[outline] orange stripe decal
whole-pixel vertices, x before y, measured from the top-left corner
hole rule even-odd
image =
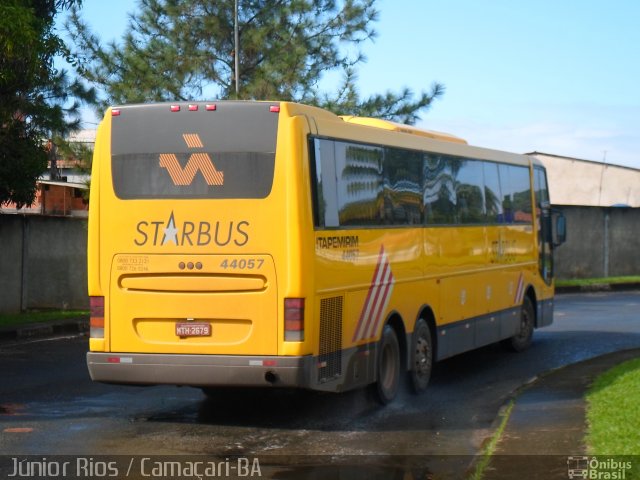
[[[523,275],[524,274],[520,273],[516,290],[516,293],[514,299],[514,304],[518,305],[522,303],[524,295],[524,282]]]
[[[166,168],[175,186],[184,186],[192,184],[197,172],[200,171],[208,185],[215,185],[219,186],[224,184],[224,175],[222,171],[217,171],[208,153],[193,153],[184,168],[181,167],[175,154],[160,154],[160,159],[159,164],[161,168]]]
[[[371,283],[352,340],[357,341],[374,337],[378,330],[392,293],[395,280],[391,269],[391,265],[384,250],[384,246],[381,247],[376,267],[374,271]]]
[[[203,144],[198,134],[188,134],[186,133],[182,135],[185,142],[189,148],[203,148]]]

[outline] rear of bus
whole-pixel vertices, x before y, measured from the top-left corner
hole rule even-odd
[[[300,228],[299,191],[302,173],[298,167],[305,138],[305,119],[289,114],[287,104],[260,102],[191,103],[134,105],[110,108],[99,128],[93,162],[89,223],[88,259],[91,314],[90,351],[86,357],[92,380],[111,383],[192,385],[196,386],[263,385],[306,386],[310,359],[304,336],[304,288],[297,279],[301,278]]]

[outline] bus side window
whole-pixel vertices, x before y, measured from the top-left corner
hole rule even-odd
[[[503,217],[502,200],[501,202],[502,196],[498,172],[498,166],[496,163],[484,161],[483,165],[485,200],[487,220],[489,224],[495,224],[500,222]]]
[[[459,224],[482,224],[486,222],[485,200],[484,195],[483,162],[478,160],[468,159],[463,159],[460,164],[455,181]]]
[[[452,168],[454,159],[451,156],[432,153],[428,153],[424,155],[424,181],[423,192],[424,206],[426,214],[426,223],[440,225],[455,224],[456,208],[456,193]]]
[[[317,227],[339,227],[337,201],[337,193],[335,161],[335,142],[316,138],[313,141],[314,151],[315,183],[315,202]]]

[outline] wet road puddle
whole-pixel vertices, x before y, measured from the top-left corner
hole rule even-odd
[[[25,405],[21,404],[0,404],[0,415],[16,416],[20,415],[24,415],[23,409],[25,409]]]

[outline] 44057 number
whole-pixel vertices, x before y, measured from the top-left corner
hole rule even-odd
[[[220,264],[221,269],[238,269],[242,270],[249,269],[260,269],[264,263],[264,259],[234,259],[230,260],[225,258]]]

